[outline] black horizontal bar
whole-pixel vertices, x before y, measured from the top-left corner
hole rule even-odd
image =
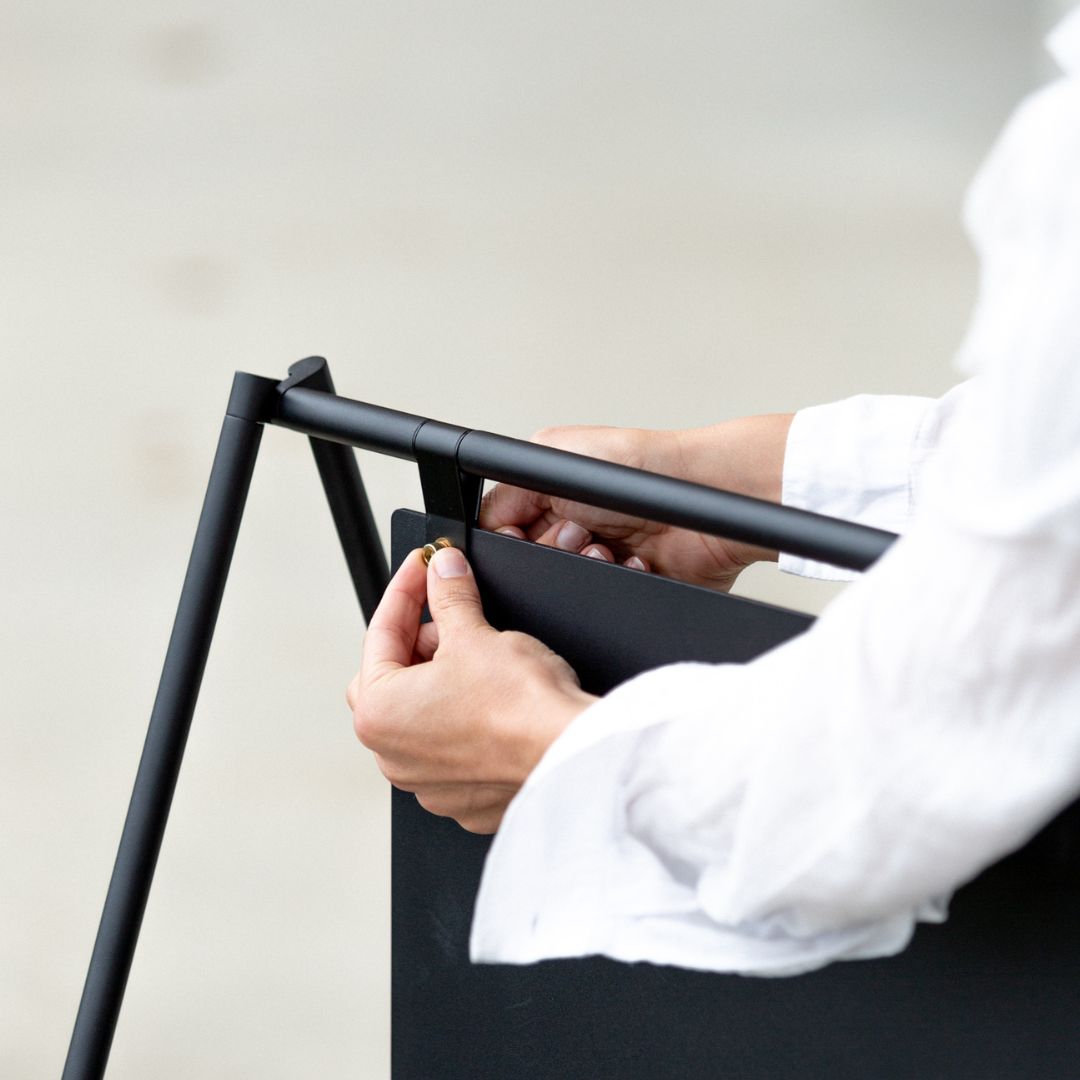
[[[757,545],[856,570],[867,569],[897,537],[893,533],[674,478],[481,431],[471,431],[460,443],[458,461],[464,472],[612,510]]]
[[[458,466],[469,474],[693,530],[753,544],[853,570],[866,570],[897,538],[889,532],[774,503],[482,431],[469,431],[459,443]],[[414,439],[426,418],[297,386],[282,393],[272,423],[314,436],[415,461]]]
[[[414,441],[417,430],[427,422],[427,418],[330,394],[325,392],[298,386],[287,390],[279,397],[276,415],[269,419],[274,424],[324,439],[415,461]]]

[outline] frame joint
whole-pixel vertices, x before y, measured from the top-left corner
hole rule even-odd
[[[431,541],[444,536],[468,555],[470,533],[478,520],[483,483],[482,478],[466,474],[460,468],[458,462],[459,446],[469,429],[428,419],[415,431],[413,447],[419,470]]]
[[[239,371],[235,373],[226,415],[242,420],[258,424],[270,422],[276,414],[276,394],[277,384],[275,380]]]

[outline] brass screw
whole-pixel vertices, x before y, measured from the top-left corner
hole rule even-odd
[[[431,559],[438,550],[454,546],[448,538],[440,537],[431,543],[425,544],[422,550],[422,557],[425,565],[429,564]]]

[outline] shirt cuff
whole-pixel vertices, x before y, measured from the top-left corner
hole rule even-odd
[[[695,883],[674,871],[669,861],[627,827],[629,777],[642,755],[644,739],[679,713],[680,694],[714,702],[721,688],[731,689],[735,711],[744,668],[685,663],[657,669],[626,682],[582,712],[557,739],[510,806],[488,855],[474,912],[470,949],[472,962],[525,964],[547,959],[603,955],[625,962],[650,962],[700,970],[774,976],[801,973],[841,958],[864,958],[895,954],[907,944],[919,912],[903,911],[887,919],[798,938],[785,934],[769,921],[727,924],[710,917],[701,892],[708,873]],[[716,786],[737,791],[752,733],[734,726],[731,752],[717,771]]]
[[[921,397],[859,395],[839,402],[803,409],[795,414],[787,439],[782,480],[782,504],[894,532],[904,532],[913,510],[912,470],[918,436],[934,399]],[[846,581],[858,576],[853,572],[783,552],[779,555],[779,568],[785,572],[827,580]]]

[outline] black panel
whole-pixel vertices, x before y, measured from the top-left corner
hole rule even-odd
[[[600,694],[642,671],[680,660],[744,662],[806,629],[812,621],[809,616],[738,598],[493,533],[477,531],[472,534],[471,561],[481,589],[486,617],[499,629],[525,630],[570,661],[586,690]],[[404,554],[431,539],[425,528],[425,515],[399,510],[392,519],[392,548],[395,568]]]
[[[1080,881],[1075,807],[1027,847],[958,893],[947,925],[920,928],[911,946],[897,958],[839,964],[795,979],[765,979],[712,975],[646,964],[626,965],[598,958],[520,966],[470,965],[466,952],[473,903],[489,841],[422,811],[412,795],[393,792],[393,1075],[396,1080],[686,1080],[690,1078],[948,1078],[1077,1077],[1080,1071]],[[675,660],[745,661],[807,628],[805,616],[479,531],[472,538],[471,558],[492,623],[535,634],[574,664],[587,688],[600,693],[635,673]],[[393,520],[393,565],[428,539],[423,515],[399,510]]]

